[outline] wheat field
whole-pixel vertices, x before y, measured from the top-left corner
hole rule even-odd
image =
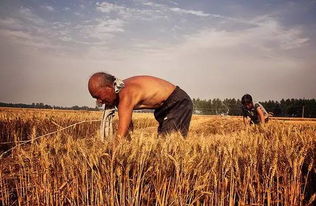
[[[263,126],[244,127],[240,117],[214,116],[193,116],[189,134],[185,139],[175,133],[163,138],[156,135],[157,124],[152,114],[142,114],[138,113],[133,115],[134,127],[131,141],[123,141],[114,150],[112,145],[113,140],[100,141],[98,131],[102,112],[20,109],[0,108],[0,151],[2,155],[0,161],[0,205],[47,205],[52,206],[67,205],[160,205],[213,205],[218,206],[249,205],[313,205],[315,200],[316,144],[316,122],[293,122],[282,120],[273,120]],[[113,126],[117,125],[116,118]]]

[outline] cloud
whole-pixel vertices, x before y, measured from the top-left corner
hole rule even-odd
[[[29,8],[21,7],[18,12],[17,17],[20,18],[27,23],[31,25],[37,26],[41,26],[45,24],[45,21],[40,17],[32,12]]]
[[[17,44],[35,49],[54,50],[57,54],[61,54],[67,51],[71,51],[84,46],[86,50],[92,47],[98,47],[99,49],[103,49],[109,41],[115,37],[115,34],[124,32],[125,21],[117,18],[113,19],[107,17],[101,18],[94,17],[88,20],[90,21],[71,21],[73,22],[56,21],[52,22],[38,16],[32,9],[21,7],[17,13],[11,17],[0,18],[0,33],[3,38],[11,41]]]
[[[106,15],[101,17],[95,17],[86,22],[66,23],[55,22],[51,23],[46,21],[35,14],[30,9],[22,7],[19,11],[19,18],[11,18],[11,17],[0,19],[0,25],[9,31],[1,31],[10,38],[25,44],[36,46],[43,48],[46,44],[48,48],[53,48],[58,45],[62,47],[80,46],[89,47],[96,47],[100,46],[101,49],[119,34],[125,33],[126,29],[132,29],[128,26],[131,22],[128,16],[146,19],[146,16],[153,16],[155,10],[149,9],[142,9],[129,8],[116,4],[105,2],[96,2],[96,9],[103,13],[117,12],[123,15],[115,18]],[[174,52],[184,51],[186,47],[190,50],[209,49],[215,48],[222,49],[236,47],[251,48],[255,50],[259,50],[267,55],[278,50],[291,50],[302,46],[308,43],[308,38],[303,37],[301,28],[292,28],[288,29],[281,26],[276,20],[269,16],[262,16],[253,18],[250,20],[244,20],[216,14],[210,14],[195,10],[186,10],[178,8],[170,8],[165,5],[149,2],[143,4],[152,7],[156,7],[165,12],[173,12],[177,14],[187,14],[204,17],[212,17],[225,19],[228,21],[239,22],[250,25],[249,27],[233,31],[230,31],[224,28],[219,29],[214,26],[204,29],[186,30],[186,33],[180,33],[181,29],[177,35],[177,42],[171,41],[166,45],[161,41],[154,45],[145,39],[138,39],[136,44],[141,45],[143,47],[135,46],[135,50],[141,51],[141,50],[159,53],[161,46],[158,45],[164,45],[165,50],[176,48]],[[169,22],[164,29],[168,30],[168,25],[172,28],[177,26],[177,22]],[[128,30],[130,34],[135,32],[139,34],[139,31]],[[72,42],[73,44],[63,45],[63,42]],[[127,47],[134,47],[129,41]],[[162,12],[156,15],[167,15]],[[163,37],[167,39],[168,35]],[[178,26],[183,27],[183,24]]]
[[[297,48],[303,46],[308,42],[308,38],[304,37],[303,32],[300,28],[285,28],[280,25],[277,21],[269,17],[270,18],[261,19],[260,22],[255,22],[256,26],[251,27],[244,29],[233,31],[222,30],[212,29],[205,29],[201,30],[194,34],[186,35],[185,40],[184,46],[193,47],[189,49],[200,48],[229,48],[233,47],[248,48],[253,48],[261,51],[284,50],[289,50]]]
[[[129,7],[112,3],[106,2],[97,2],[96,5],[96,10],[102,13],[107,16],[111,15],[115,15],[122,19],[126,22],[141,21],[152,21],[166,18],[166,11],[162,11],[161,9],[145,9],[137,6],[137,4],[133,7]]]
[[[128,9],[128,8],[121,6],[111,3],[107,2],[97,2],[96,5],[96,9],[101,12],[105,13],[116,12],[125,13]]]
[[[97,24],[90,27],[90,29],[88,29],[89,36],[97,39],[102,41],[107,40],[109,39],[107,38],[112,38],[114,33],[124,32],[123,25],[124,27],[124,21],[120,19],[99,19],[98,21],[97,19]]]
[[[96,10],[101,12],[107,14],[113,13],[118,14],[123,18],[125,19],[136,18],[143,18],[144,15],[148,15],[149,16],[154,15],[154,11],[127,7],[119,5],[113,3],[105,2],[99,3],[101,2],[97,2],[96,5]]]
[[[54,7],[47,5],[46,6],[42,6],[42,8],[46,9],[46,10],[51,12],[55,11]]]
[[[189,14],[201,17],[207,17],[211,15],[203,12],[204,11],[192,10],[187,10],[179,8],[170,8],[171,11],[182,14]]]
[[[8,17],[0,19],[0,28],[4,29],[5,27],[5,29],[20,30],[23,28],[24,28],[23,22],[22,22],[19,20],[14,18]]]
[[[258,17],[248,23],[252,26],[244,28],[232,30],[221,28],[211,27],[205,28],[201,28],[193,32],[178,35],[177,41],[167,42],[163,42],[160,40],[143,40],[139,39],[135,44],[131,45],[131,51],[140,54],[141,58],[148,59],[154,58],[159,59],[169,60],[173,62],[177,60],[186,59],[187,57],[194,56],[198,53],[201,53],[201,56],[207,56],[202,53],[206,53],[217,57],[222,61],[227,61],[224,59],[234,59],[241,53],[241,59],[250,59],[253,57],[261,62],[260,58],[266,58],[286,56],[289,55],[287,53],[308,45],[309,40],[304,34],[302,29],[298,27],[292,27],[288,28],[284,27],[276,20],[271,17],[264,16],[266,17]],[[210,57],[205,57],[204,61],[208,61]],[[193,58],[190,62],[196,62]],[[156,63],[147,63],[151,65]]]
[[[303,37],[303,30],[298,27],[290,28],[288,29],[283,27],[276,21],[273,18],[269,17],[263,17],[258,19],[261,19],[259,20],[254,21],[256,22],[258,26],[250,30],[250,36],[252,33],[253,37],[257,36],[257,39],[260,39],[268,45],[272,45],[277,46],[281,49],[285,50],[289,50],[293,49],[298,48],[308,43],[309,39],[305,37]],[[261,32],[258,35],[257,32]]]
[[[192,15],[200,17],[207,17],[211,15],[202,11],[194,10],[189,10],[178,8],[169,7],[168,5],[150,2],[142,2],[142,5],[147,7],[148,8],[137,7],[133,8],[131,7],[127,7],[120,5],[112,3],[106,2],[97,2],[96,5],[96,10],[107,14],[113,13],[117,13],[118,14],[122,17],[126,19],[135,18],[148,21],[149,20],[155,20],[168,17],[169,15],[173,14],[177,14],[181,15],[186,14]]]
[[[35,49],[51,49],[58,50],[63,48],[59,44],[55,44],[44,36],[36,35],[36,36],[29,32],[23,31],[19,31],[4,29],[0,29],[0,36],[5,39],[10,40],[16,44],[29,47]]]
[[[207,17],[211,15],[202,11],[196,10],[190,10],[184,9],[177,7],[170,7],[167,5],[161,4],[150,2],[144,2],[143,5],[153,7],[161,9],[159,10],[164,10],[166,12],[170,12],[170,11],[174,13],[181,14],[188,14],[201,17]]]
[[[1,36],[13,41],[16,43],[26,46],[30,46],[38,48],[42,48],[46,47],[50,48],[55,47],[53,44],[49,43],[47,36],[49,33],[44,27],[46,24],[45,20],[36,15],[28,8],[21,7],[19,10],[16,17],[11,17],[0,19],[0,32]]]
[[[151,2],[143,2],[143,5],[152,7],[165,8],[168,6],[162,4]]]

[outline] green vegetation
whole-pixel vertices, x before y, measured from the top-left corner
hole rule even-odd
[[[285,99],[287,100],[282,99],[281,101],[270,101],[272,100],[260,102],[266,109],[269,112],[273,113],[273,116],[282,117],[311,117],[316,118],[316,99]],[[193,99],[195,113],[199,114],[216,115],[220,114],[231,115],[236,116],[241,115],[241,103],[239,99],[224,99],[223,101],[217,98],[216,99],[210,100]]]

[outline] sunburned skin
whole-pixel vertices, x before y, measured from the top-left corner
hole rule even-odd
[[[117,94],[115,93],[113,85],[109,86],[100,86],[99,82],[100,78],[97,76],[92,76],[89,81],[88,85],[89,91],[92,97],[97,99],[97,103],[105,104],[106,107],[117,106],[118,109],[119,121],[117,136],[121,138],[126,136],[129,127],[131,123],[133,110],[138,109],[155,109],[160,107],[164,102],[171,94],[175,90],[176,86],[165,80],[150,76],[136,76],[123,80],[125,87]]]
[[[130,100],[135,109],[155,109],[161,106],[163,103],[170,95],[174,90],[176,86],[169,82],[155,77],[147,76],[136,76],[123,80],[125,84],[125,88],[123,88],[119,95],[121,101],[121,98],[126,98],[126,96],[130,97]]]

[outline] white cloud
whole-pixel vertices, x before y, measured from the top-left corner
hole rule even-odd
[[[303,36],[303,32],[298,28],[290,28],[288,29],[283,27],[276,21],[270,18],[267,18],[266,21],[262,21],[253,27],[236,31],[230,31],[211,29],[203,29],[196,33],[191,35],[187,35],[185,42],[182,46],[190,48],[189,50],[196,48],[230,48],[232,47],[249,48],[251,47],[263,51],[282,50],[286,50],[298,48],[304,45],[309,39]]]
[[[184,9],[177,7],[170,7],[166,5],[162,4],[155,3],[151,2],[144,2],[143,5],[157,8],[166,12],[171,12],[169,11],[179,14],[188,14],[197,16],[202,17],[207,17],[211,15],[202,11],[196,10],[190,10]]]
[[[120,19],[109,19],[105,20],[98,20],[98,22],[95,26],[94,25],[90,34],[91,37],[94,37],[100,40],[104,40],[105,39],[108,37],[112,37],[112,34],[115,33],[124,32],[123,25],[124,27],[124,21],[123,21]]]
[[[202,17],[207,17],[211,15],[207,13],[202,12],[204,11],[192,10],[187,10],[179,8],[170,8],[171,11],[182,14],[189,14]]]
[[[21,7],[19,10],[18,17],[20,17],[24,20],[28,21],[28,23],[32,24],[30,25],[40,26],[45,24],[45,21],[40,17],[32,12],[29,8]]]
[[[121,19],[99,18],[94,18],[85,21],[71,22],[58,22],[60,21],[51,22],[44,19],[35,14],[31,9],[22,7],[17,14],[12,17],[0,18],[0,33],[3,38],[11,41],[24,47],[28,47],[38,49],[46,49],[53,50],[59,54],[69,51],[73,51],[75,49],[84,47],[86,50],[92,48],[104,50],[109,42],[119,33],[123,33],[124,29],[125,21]],[[63,44],[66,42],[70,44]]]
[[[152,2],[143,2],[143,5],[153,7],[164,7],[164,8],[168,6],[165,5]]]
[[[3,28],[15,30],[19,30],[23,28],[24,28],[23,22],[22,22],[19,20],[14,18],[8,17],[6,18],[0,19],[0,27]]]
[[[47,31],[44,27],[47,23],[43,19],[36,15],[28,8],[23,7],[19,9],[16,17],[12,17],[0,19],[0,28],[1,26],[0,34],[6,38],[6,39],[10,39],[15,42],[25,46],[29,46],[39,48],[44,48],[45,46],[49,48],[56,47],[50,43],[47,37]]]
[[[90,44],[90,46],[95,46],[99,45],[103,46],[111,40],[117,33],[121,33],[124,32],[124,26],[125,22],[123,20],[119,19],[97,19],[90,22],[87,22],[83,24],[78,24],[73,28],[77,31],[77,36],[81,37],[85,39],[84,41],[79,41],[83,44],[87,44],[88,48]]]
[[[54,7],[47,5],[45,6],[41,7],[45,9],[46,9],[46,10],[51,12],[56,10],[54,8]]]
[[[67,28],[66,23],[55,22],[51,23],[40,17],[33,12],[29,8],[21,7],[14,17],[11,17],[0,19],[0,34],[4,39],[12,41],[14,44],[19,45],[33,49],[43,49],[56,50],[63,49],[62,45],[57,43],[59,39],[65,41],[68,34],[64,29]]]
[[[302,46],[307,43],[309,39],[305,37],[302,37],[302,30],[299,28],[290,28],[288,29],[283,27],[276,21],[270,17],[264,17],[262,18],[258,18],[261,19],[256,22],[258,26],[252,29],[250,29],[249,35],[253,35],[252,36],[254,39],[257,35],[257,38],[268,45],[272,45],[277,46],[282,49],[284,50],[288,50],[298,48]]]
[[[121,6],[111,3],[107,2],[97,2],[96,5],[96,9],[101,12],[107,13],[114,12],[122,12],[120,13],[124,12],[125,13],[128,9],[128,8]]]
[[[62,49],[60,46],[53,43],[48,39],[43,36],[36,36],[28,32],[23,31],[5,30],[0,29],[0,35],[4,38],[13,42],[20,45],[35,49],[53,49],[55,50]]]
[[[123,18],[127,19],[131,18],[130,17],[148,21],[149,20],[154,20],[163,18],[165,19],[171,14],[187,14],[196,16],[201,17],[207,17],[211,15],[202,11],[194,10],[187,10],[179,8],[172,8],[167,5],[151,2],[143,2],[142,5],[148,6],[150,9],[131,8],[116,4],[107,2],[97,2],[96,5],[96,10],[100,11],[101,12],[109,14],[110,13],[116,13],[120,14]]]
[[[130,43],[116,49],[114,54],[124,59],[135,59],[132,61],[138,61],[137,59],[145,65],[162,65],[155,60],[159,61],[164,60],[171,65],[164,65],[166,69],[171,68],[173,64],[185,66],[190,64],[181,63],[184,61],[196,62],[197,61],[206,62],[210,61],[210,57],[206,54],[217,58],[213,59],[219,65],[226,65],[228,59],[233,59],[237,61],[236,57],[240,57],[240,61],[244,61],[249,58],[253,61],[261,62],[260,58],[267,58],[281,56],[288,51],[304,46],[309,41],[304,36],[301,29],[297,28],[284,28],[275,19],[265,17],[250,23],[254,26],[244,29],[231,31],[222,29],[208,28],[204,28],[199,30],[194,33],[184,35],[175,42],[164,42],[160,40],[152,40],[139,39]],[[82,34],[86,34],[91,37],[98,40],[99,43],[93,43],[93,48],[90,53],[90,57],[102,57],[103,50],[105,49],[104,45],[109,42],[119,33],[124,32],[124,25],[128,22],[118,19],[99,19],[98,21],[82,27]],[[194,57],[197,54],[202,54],[195,61]],[[191,56],[190,60],[186,60]],[[142,66],[138,64],[136,67]]]
[[[165,18],[166,16],[165,12],[161,11],[161,9],[144,9],[128,7],[112,3],[106,2],[97,2],[96,5],[96,10],[103,13],[107,14],[118,14],[120,18],[124,19],[126,21],[132,21],[136,19],[136,20],[149,21]]]

